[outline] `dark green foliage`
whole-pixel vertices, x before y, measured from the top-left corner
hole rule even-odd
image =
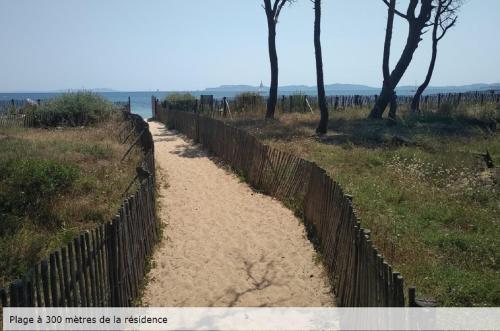
[[[164,102],[166,102],[171,109],[183,111],[193,111],[196,105],[197,100],[194,96],[189,93],[184,93],[176,92],[178,93],[174,93],[170,94],[166,97]]]
[[[76,166],[63,164],[55,161],[40,159],[32,159],[22,160],[11,160],[0,163],[0,171],[3,175],[0,181],[0,215],[2,215],[0,222],[0,235],[5,235],[13,231],[21,225],[21,220],[27,216],[39,222],[49,223],[52,218],[50,214],[50,207],[51,199],[67,191],[79,174],[79,170]]]
[[[286,111],[290,112],[297,111],[301,112],[302,111],[306,111],[305,95],[301,93],[296,93],[294,94],[289,96],[285,103],[284,108]]]
[[[44,126],[48,127],[63,126],[79,126],[92,125],[109,117],[110,113],[114,109],[113,104],[100,95],[89,92],[77,92],[75,93],[68,93],[52,99],[37,108],[27,111],[35,116],[34,122],[36,126]]]
[[[266,102],[265,98],[258,93],[252,92],[243,92],[245,93],[238,94],[235,98],[235,102],[237,109],[241,111],[250,110],[255,110],[265,106]]]

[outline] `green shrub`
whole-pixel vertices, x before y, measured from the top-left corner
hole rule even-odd
[[[67,93],[52,99],[29,112],[35,116],[35,125],[40,126],[74,126],[91,125],[96,123],[109,117],[114,107],[112,103],[100,95],[90,92],[78,92],[74,93]]]
[[[245,93],[238,94],[235,98],[235,103],[237,108],[241,110],[252,109],[252,110],[257,108],[262,107],[265,105],[265,98],[258,93],[254,92],[243,92]]]
[[[165,101],[171,109],[183,111],[191,111],[195,109],[197,99],[192,95],[190,93],[186,93],[176,92],[177,93],[172,93],[166,96]]]
[[[300,93],[295,93],[289,96],[287,101],[285,104],[285,109],[286,109],[291,112],[294,111],[306,111],[305,96],[304,94],[299,92]]]
[[[43,220],[46,222],[51,219],[50,206],[51,200],[69,189],[79,174],[79,170],[77,167],[64,164],[58,162],[40,159],[23,159],[19,160],[11,160],[0,164],[0,172],[4,175],[0,182],[0,212],[1,218],[0,235],[4,235],[16,230],[21,224],[23,219],[27,216],[39,221]]]

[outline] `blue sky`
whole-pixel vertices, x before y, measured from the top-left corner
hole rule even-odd
[[[269,69],[267,46],[267,28],[261,0],[6,0],[0,0],[0,91],[35,91],[77,88],[94,88],[105,87],[120,90],[189,90],[228,84],[245,84],[258,85],[261,80],[268,85]],[[379,86],[381,82],[381,60],[387,10],[380,0],[324,0],[322,37],[326,83],[352,83]],[[440,44],[436,70],[431,85],[457,85],[481,82],[491,83],[500,81],[500,0],[468,0],[461,12],[458,24]],[[292,6],[284,9],[279,23],[277,40],[280,65],[280,85],[293,84],[315,85],[314,51],[312,37],[313,13],[311,0],[300,0]],[[414,85],[423,79],[430,55],[429,34],[426,34],[410,68],[401,84]],[[407,24],[397,18],[393,44],[392,61],[399,57],[407,32]],[[402,9],[409,0],[399,0],[399,5]]]

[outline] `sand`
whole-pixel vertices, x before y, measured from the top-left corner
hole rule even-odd
[[[267,196],[256,193],[236,176],[213,162],[201,148],[184,139],[179,134],[166,130],[162,124],[151,122],[150,126],[155,139],[155,157],[161,173],[158,177],[160,189],[160,219],[165,225],[162,241],[154,253],[152,266],[142,300],[145,305],[157,307],[215,307],[300,306],[307,307],[334,306],[334,301],[325,271],[305,233],[304,227],[294,215],[278,201]]]

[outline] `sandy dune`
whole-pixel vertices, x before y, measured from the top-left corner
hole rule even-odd
[[[166,130],[162,124],[150,123],[155,142],[156,160],[162,174],[159,178],[161,189],[160,204],[161,208],[160,217],[162,222],[166,223],[162,242],[153,257],[153,265],[142,302],[149,306],[319,306],[334,306],[334,300],[322,266],[317,260],[313,247],[306,238],[303,226],[291,211],[272,198],[254,192],[234,175],[219,167],[198,147],[184,140],[177,134]]]

